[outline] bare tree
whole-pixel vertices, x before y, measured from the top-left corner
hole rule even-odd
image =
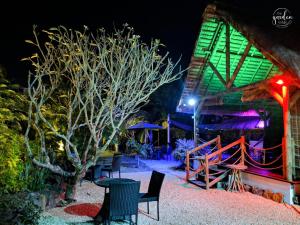
[[[49,169],[53,172],[64,176],[75,177],[77,181],[85,173],[86,169],[95,163],[100,153],[107,148],[123,123],[131,115],[135,113],[148,102],[151,94],[163,85],[176,80],[181,76],[182,71],[175,72],[179,59],[174,65],[168,57],[168,53],[161,56],[158,49],[162,46],[158,40],[153,40],[149,46],[142,42],[139,36],[135,35],[132,28],[125,25],[122,29],[116,30],[113,34],[109,34],[103,29],[99,29],[94,36],[85,26],[82,32],[61,26],[42,31],[46,39],[41,43],[42,39],[35,26],[33,30],[34,40],[25,41],[37,47],[37,53],[26,59],[30,61],[34,69],[28,76],[28,92],[30,100],[28,128],[25,135],[27,150],[36,165]],[[47,142],[45,136],[45,129],[50,130],[57,139],[63,142],[63,148],[68,160],[73,166],[73,170],[66,170],[51,161]],[[59,103],[62,111],[57,112],[65,121],[64,126],[59,126],[46,116],[46,108]],[[31,148],[29,135],[32,129],[38,134],[42,157],[35,157]],[[75,136],[83,127],[88,134],[85,148],[80,152],[75,143]],[[109,128],[111,132],[105,144],[101,143],[103,131]]]

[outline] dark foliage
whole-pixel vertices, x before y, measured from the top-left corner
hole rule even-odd
[[[34,225],[38,223],[38,220],[42,211],[41,211],[40,207],[34,204],[33,201],[32,197],[26,192],[18,192],[20,193],[12,194],[0,194],[0,224],[3,225],[22,225]]]

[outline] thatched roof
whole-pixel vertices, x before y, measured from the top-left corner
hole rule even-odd
[[[287,29],[287,32],[279,32],[277,28],[272,26],[272,17],[270,17],[270,25],[268,28],[260,24],[249,15],[244,12],[225,5],[215,4],[210,4],[206,8],[203,14],[203,20],[198,39],[196,42],[194,52],[191,58],[190,68],[185,81],[185,85],[177,110],[179,112],[186,112],[191,113],[192,111],[187,105],[187,99],[191,96],[196,96],[201,99],[204,96],[219,96],[219,93],[224,92],[230,93],[229,95],[211,99],[203,106],[220,105],[241,105],[241,100],[244,90],[234,91],[242,87],[267,80],[277,74],[288,74],[300,83],[300,45],[295,46],[295,41],[291,41],[291,37],[287,36],[294,33]],[[232,86],[228,87],[226,82],[226,24],[230,25],[230,76],[233,77],[238,64],[242,65],[237,71],[235,80],[233,79]],[[267,95],[267,99],[271,97],[268,93],[263,91],[263,95]],[[244,61],[240,62],[244,54]],[[253,85],[252,90],[258,86]]]
[[[272,19],[270,16],[270,26],[266,26],[263,24],[257,23],[258,19],[256,18],[255,12],[246,12],[240,9],[231,7],[227,5],[217,4],[219,5],[214,4],[208,5],[203,15],[204,19],[210,16],[210,15],[217,16],[230,23],[249,40],[253,41],[253,44],[271,61],[283,71],[289,71],[300,78],[300,45],[298,41],[300,33],[296,26],[289,28],[289,27],[281,29],[271,25]]]

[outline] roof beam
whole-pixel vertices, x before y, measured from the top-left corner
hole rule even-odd
[[[201,98],[204,100],[205,99],[210,99],[215,98],[217,97],[226,95],[232,93],[242,91],[253,89],[261,87],[262,85],[266,83],[266,79],[265,81],[258,81],[251,84],[249,84],[242,86],[238,87],[234,87],[225,91],[217,93],[213,95],[202,96]]]
[[[291,96],[290,107],[293,107],[296,103],[300,97],[300,91],[298,90]]]
[[[250,58],[260,60],[268,60],[262,56],[251,55],[253,56],[248,55],[247,58]],[[230,55],[235,56],[242,56],[242,54],[238,54],[237,52],[230,52]],[[225,52],[221,50],[217,50],[216,53],[225,54]]]
[[[209,48],[209,52],[210,52],[207,57],[204,64],[203,65],[201,70],[199,70],[200,78],[194,91],[195,94],[200,93],[201,84],[203,77],[203,72],[205,69],[206,63],[209,62],[210,58],[213,53],[217,51],[216,46],[216,44],[220,38],[224,27],[224,23],[221,21],[219,21],[215,33],[212,43]]]
[[[237,76],[249,52],[252,45],[249,41],[245,49],[243,54],[240,59],[233,73],[231,78],[230,79],[228,83],[227,81],[227,88],[231,88],[231,87]]]
[[[226,82],[227,84],[230,80],[230,26],[228,22],[226,24]]]
[[[226,88],[226,82],[221,75],[215,66],[210,62],[208,62],[208,64],[211,68],[215,74],[219,79]]]
[[[274,98],[275,98],[276,101],[282,106],[283,106],[283,96],[280,95],[277,91],[272,88],[269,88],[267,86],[265,90]]]
[[[219,21],[218,25],[219,25],[217,29],[218,29],[218,32],[215,39],[214,40],[213,44],[212,44],[210,49],[209,58],[206,60],[209,62],[211,57],[214,55],[218,48],[218,46],[217,44],[222,36],[222,33],[226,33],[225,32],[226,27],[224,22],[223,21]],[[202,79],[200,84],[199,82],[197,89],[197,93],[200,93],[200,87],[203,83],[204,86],[204,83]],[[204,95],[206,95],[207,90],[209,89],[210,83],[209,81],[204,91]],[[213,72],[209,78],[210,82],[214,75],[214,73]],[[205,67],[203,67],[203,68],[205,72]]]

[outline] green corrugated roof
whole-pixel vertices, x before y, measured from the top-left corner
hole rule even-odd
[[[226,80],[226,25],[222,20],[217,17],[212,17],[203,21],[199,35],[196,44],[191,63],[191,67],[188,72],[184,90],[181,99],[180,104],[183,104],[184,98],[186,98],[190,95],[193,95],[197,85],[196,83],[200,81],[200,84],[198,88],[200,96],[212,95],[226,90],[225,86],[215,74],[207,62],[212,63],[220,73],[224,80]],[[240,70],[234,82],[234,87],[239,87],[269,78],[279,72],[278,67],[274,65],[253,45],[252,45]],[[238,31],[234,27],[230,25],[230,75],[231,77],[249,41]],[[229,104],[240,104],[241,93],[237,93],[235,94],[231,94],[223,99],[224,103]]]
[[[226,39],[225,24],[217,19],[213,18],[204,22],[201,29],[194,53],[194,58],[203,57],[207,58],[217,69],[226,81],[226,56],[225,51],[226,47],[225,45]],[[234,84],[238,87],[262,80],[272,76],[279,71],[277,67],[273,65],[270,61],[266,59],[262,53],[258,49],[252,45],[248,54],[235,80]],[[230,74],[232,75],[249,41],[239,32],[230,25]],[[201,94],[211,94],[226,90],[224,86],[209,66],[206,65],[204,69],[201,88]],[[215,41],[212,39],[215,38]],[[215,33],[219,32],[219,34]]]

